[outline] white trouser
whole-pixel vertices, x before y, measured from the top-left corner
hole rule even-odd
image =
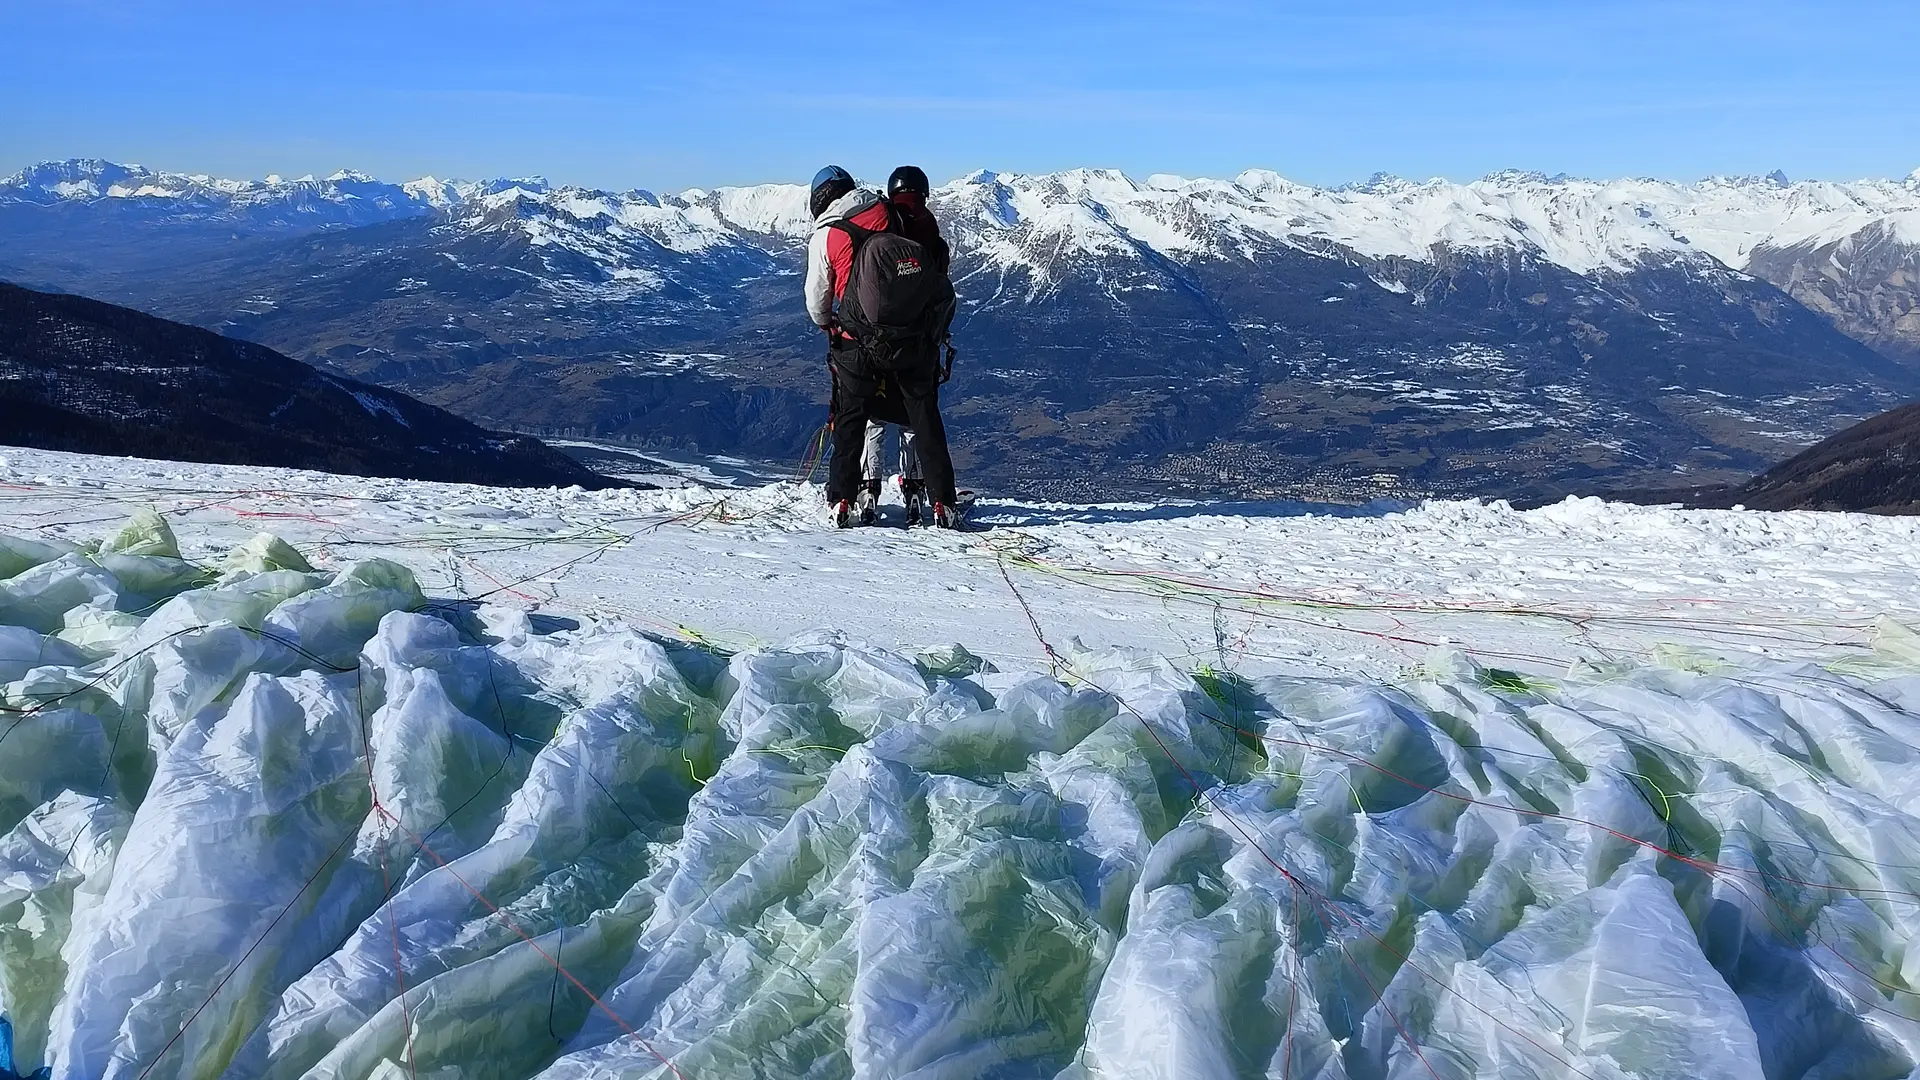
[[[869,420],[866,427],[862,461],[862,476],[865,481],[881,480],[883,471],[881,465],[885,429],[890,426],[880,421]],[[900,427],[900,444],[899,471],[905,478],[918,480],[922,478],[919,458],[915,445],[915,435],[911,429]]]

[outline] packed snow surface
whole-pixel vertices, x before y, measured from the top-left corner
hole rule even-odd
[[[817,489],[798,484],[607,492],[505,490],[0,450],[0,1007],[15,1027],[15,1067],[66,1077],[1358,1077],[1910,1077],[1920,1056],[1920,820],[1920,522],[1835,515],[1687,512],[1576,502],[1525,513],[1470,502],[1393,507],[982,504],[980,531],[956,535],[822,528]]]

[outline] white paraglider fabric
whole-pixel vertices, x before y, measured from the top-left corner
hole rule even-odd
[[[208,568],[182,560],[164,521],[146,514],[89,548],[0,537],[0,1011],[13,1026],[13,1070],[75,1080],[688,1077],[1031,1078],[1893,1078],[1913,1075],[1920,1046],[1920,647],[1891,625],[1876,657],[1844,667],[1616,666],[1544,681],[1484,670],[1447,653],[1399,683],[1188,673],[1151,657],[1066,650],[1060,673],[999,673],[961,648],[911,658],[823,634],[731,657],[596,622],[560,623],[501,608],[430,603],[404,567],[376,560],[321,572],[268,536]]]

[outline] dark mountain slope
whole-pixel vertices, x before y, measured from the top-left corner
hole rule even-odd
[[[534,439],[497,435],[400,393],[323,373],[266,348],[81,297],[41,293],[0,282],[0,442],[75,452],[127,455],[219,463],[293,467],[363,475],[519,486],[604,486],[607,481]]]
[[[1819,509],[1920,515],[1920,403],[1913,403],[1861,422],[1769,470],[1738,490],[1738,502],[1756,509]]]
[[[1600,494],[1609,499],[1650,505],[1676,504],[1700,509],[1813,510],[1920,515],[1920,402],[1915,402],[1855,424],[1742,484],[1604,491]]]

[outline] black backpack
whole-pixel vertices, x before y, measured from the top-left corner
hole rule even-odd
[[[934,258],[922,245],[901,233],[899,214],[889,202],[887,231],[873,232],[842,219],[828,223],[848,235],[853,247],[848,279],[842,295],[838,317],[843,329],[853,338],[866,360],[879,370],[925,371],[938,365],[940,346],[948,339],[957,298],[948,277],[937,270]]]

